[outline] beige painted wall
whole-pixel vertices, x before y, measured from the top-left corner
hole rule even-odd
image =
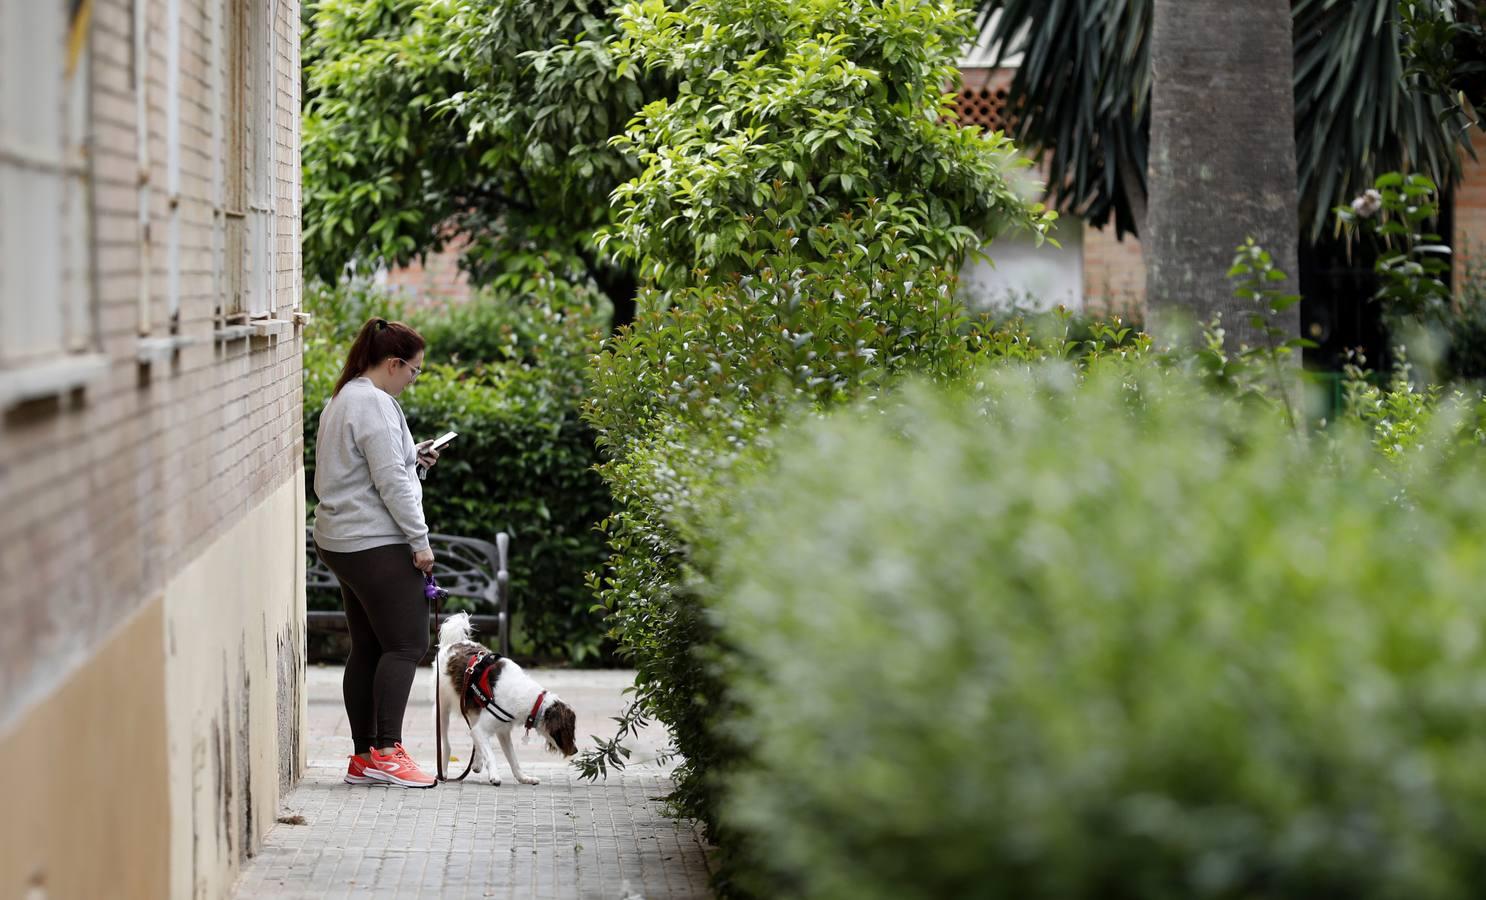
[[[304,470],[170,581],[164,594],[166,727],[170,780],[170,895],[177,898],[226,896],[244,855],[258,849],[263,834],[273,824],[281,793],[303,771],[304,753],[299,740],[304,719]]]
[[[165,897],[168,890],[168,772],[165,752],[163,603],[155,597],[96,648],[78,648],[82,667],[61,678],[56,690],[0,740],[0,811],[0,898],[22,898]]]
[[[79,647],[80,665],[60,672],[56,689],[0,739],[0,876],[0,898],[214,898],[228,895],[244,854],[255,849],[274,820],[281,792],[302,773],[304,592],[303,469],[212,543],[98,648]]]

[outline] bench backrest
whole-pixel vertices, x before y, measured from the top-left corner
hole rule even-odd
[[[507,565],[509,546],[508,536],[503,532],[497,534],[495,543],[472,538],[431,533],[428,540],[435,556],[434,575],[438,584],[452,595],[476,600],[476,614],[488,613],[499,618],[501,645],[509,656],[509,578]],[[306,588],[339,591],[340,585],[335,575],[319,558],[314,546],[312,527],[306,526]]]

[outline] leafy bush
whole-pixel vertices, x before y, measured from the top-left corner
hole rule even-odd
[[[1481,255],[1486,248],[1473,247],[1463,255],[1464,263],[1463,275],[1455,307],[1446,322],[1446,333],[1448,344],[1445,360],[1445,370],[1452,379],[1486,382],[1486,270]]]
[[[972,13],[954,0],[892,5],[849,0],[696,0],[686,3],[649,0],[619,7],[620,36],[608,44],[618,78],[658,78],[664,99],[650,99],[610,143],[638,162],[641,171],[614,191],[614,221],[601,232],[597,247],[631,264],[649,285],[639,299],[646,313],[595,357],[586,417],[598,434],[617,510],[603,523],[613,555],[594,585],[617,643],[638,672],[635,697],[616,738],[582,760],[589,775],[623,763],[622,737],[645,716],[662,720],[684,758],[673,799],[679,812],[718,825],[706,775],[728,752],[704,726],[722,692],[696,654],[716,638],[694,598],[692,507],[726,500],[733,479],[768,456],[771,428],[795,412],[812,413],[865,397],[888,396],[902,373],[944,381],[963,376],[983,353],[1019,360],[1078,351],[1068,341],[1036,338],[1020,327],[988,328],[966,318],[949,275],[966,254],[1009,227],[1045,235],[1056,216],[1024,198],[1012,171],[1025,166],[1008,139],[949,122],[955,57],[972,35]],[[1111,328],[1092,341],[1089,355],[1144,353],[1144,342]]]
[[[1468,452],[1486,442],[1486,396],[1478,392],[1470,394],[1458,388],[1449,390],[1438,384],[1416,386],[1406,352],[1400,347],[1393,372],[1386,377],[1364,371],[1359,363],[1349,363],[1343,376],[1341,416],[1344,420],[1361,425],[1371,437],[1377,450],[1387,459],[1407,462],[1420,452]],[[1453,437],[1448,439],[1440,433],[1441,422],[1453,423]],[[1448,441],[1434,447],[1427,441]]]
[[[486,296],[462,307],[414,311],[407,319],[428,339],[427,363],[417,382],[399,398],[415,438],[431,437],[450,429],[461,433],[424,484],[424,511],[433,531],[493,540],[494,533],[505,530],[512,537],[513,640],[520,653],[580,662],[605,654],[602,625],[595,614],[582,574],[604,561],[603,542],[593,528],[610,510],[608,493],[593,467],[598,460],[592,433],[579,416],[586,357],[599,346],[595,331],[605,313],[588,306],[556,307],[540,301],[527,306]],[[322,290],[308,306],[318,313],[305,352],[305,432],[307,479],[312,487],[317,418],[338,376],[350,337],[369,314],[401,315],[396,303],[369,290]]]
[[[697,508],[726,499],[737,476],[769,456],[770,428],[797,414],[829,409],[860,398],[890,396],[895,380],[908,373],[943,382],[963,378],[985,356],[1011,363],[1072,356],[1087,365],[1146,355],[1149,342],[1119,327],[1090,322],[1088,342],[1071,341],[1066,315],[1062,327],[1031,330],[1020,319],[995,325],[969,320],[954,294],[952,276],[941,270],[892,267],[891,243],[885,259],[857,260],[849,229],[827,234],[840,258],[827,266],[788,256],[769,257],[758,276],[713,286],[688,288],[672,293],[676,307],[647,314],[595,357],[586,415],[608,457],[601,469],[614,495],[615,513],[603,523],[612,551],[608,571],[593,585],[609,615],[610,632],[637,673],[635,701],[616,738],[583,759],[590,775],[623,762],[622,739],[639,720],[653,716],[665,724],[682,756],[674,799],[679,812],[718,826],[706,773],[728,755],[705,726],[722,692],[695,653],[715,640],[689,586],[705,574],[688,570]]]
[[[816,251],[802,252],[793,238],[759,260],[758,273],[649,295],[646,307],[667,307],[646,315],[594,358],[585,414],[610,449],[622,455],[625,442],[673,420],[715,421],[738,409],[758,409],[766,421],[776,421],[797,405],[826,407],[887,386],[895,376],[912,373],[943,380],[966,374],[981,355],[1028,360],[1108,351],[1145,355],[1150,343],[1127,326],[1058,310],[1042,315],[969,315],[955,290],[956,276],[944,268],[916,264],[907,253],[913,232],[894,225],[885,206],[868,201],[863,215],[845,214],[809,234]]]
[[[1446,280],[1451,269],[1448,257],[1451,251],[1441,236],[1429,230],[1437,226],[1440,213],[1437,185],[1425,175],[1389,172],[1377,177],[1374,187],[1348,205],[1333,210],[1339,228],[1349,233],[1373,233],[1385,243],[1373,267],[1380,284],[1375,299],[1383,304],[1384,315],[1395,329],[1404,319],[1433,324],[1448,317],[1452,295]]]
[[[490,289],[478,291],[473,301],[412,311],[409,319],[431,345],[438,348],[439,356],[458,366],[478,367],[490,363],[515,363],[524,368],[539,369],[565,381],[565,387],[583,386],[588,357],[599,348],[595,336],[609,328],[609,304],[587,290],[579,289],[566,282],[545,278],[534,283],[537,300],[514,301]]]
[[[760,276],[713,288],[687,289],[673,309],[646,314],[595,357],[585,412],[608,459],[600,468],[614,496],[615,512],[602,524],[612,552],[607,572],[592,585],[608,615],[609,632],[637,672],[635,699],[615,740],[585,759],[590,775],[622,762],[621,740],[633,725],[649,716],[661,719],[682,755],[673,799],[682,813],[715,824],[702,776],[717,756],[701,722],[721,688],[698,665],[692,651],[713,639],[687,588],[685,517],[690,504],[727,483],[735,464],[750,457],[759,430],[795,407],[828,407],[881,387],[892,372],[910,368],[927,373],[957,371],[968,357],[958,305],[945,299],[951,292],[944,273],[886,275],[876,282],[837,272],[768,268]]]
[[[1479,455],[1447,452],[1448,436],[1422,440],[1410,466],[1383,468],[1361,435],[1341,433],[1327,442],[1300,441],[1279,415],[1240,415],[1170,375],[1079,379],[1066,367],[984,373],[981,390],[909,392],[895,404],[827,417],[780,436],[771,464],[711,512],[693,556],[713,577],[705,586],[735,704],[717,738],[745,751],[724,776],[723,818],[742,855],[729,887],[761,897],[862,898],[1475,897],[1486,871],[1486,782],[1478,762],[1486,739],[1486,650],[1479,527],[1486,482]]]

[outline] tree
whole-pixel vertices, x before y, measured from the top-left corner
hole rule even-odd
[[[616,325],[631,320],[637,280],[632,267],[598,250],[593,235],[612,220],[609,193],[638,171],[634,162],[608,142],[637,110],[667,87],[663,77],[619,69],[607,47],[616,32],[608,7],[586,0],[320,0],[308,6],[304,59],[304,243],[307,268],[324,279],[335,279],[349,266],[399,265],[455,242],[466,243],[464,261],[478,281],[519,280],[545,270],[569,279],[589,279],[614,302]]]
[[[1248,319],[1262,310],[1234,295],[1225,277],[1237,247],[1250,236],[1266,249],[1289,281],[1287,293],[1296,294],[1298,223],[1297,219],[1291,24],[1288,0],[1254,0],[1240,5],[1227,0],[1155,0],[1151,46],[1153,84],[1151,113],[1150,202],[1144,248],[1147,272],[1147,301],[1158,330],[1171,331],[1173,314],[1183,312],[1203,323],[1222,313],[1224,329],[1241,344],[1255,345],[1260,332]],[[1299,333],[1298,309],[1292,306],[1273,324],[1291,335]]]
[[[1008,227],[1026,227],[1043,236],[1053,217],[1026,201],[1009,172],[1026,164],[1006,137],[953,126],[947,120],[957,51],[973,37],[970,14],[955,0],[882,3],[869,0],[646,0],[625,5],[620,12],[621,37],[611,47],[620,64],[653,73],[676,85],[674,92],[645,106],[615,144],[640,161],[642,172],[616,190],[617,219],[608,234],[646,278],[664,286],[752,271],[772,252],[788,249],[791,256],[827,254],[827,230],[855,221],[860,264],[873,258],[869,245],[886,243],[881,228],[908,245],[909,262],[956,266],[982,243]]]
[[[1145,205],[1150,123],[1150,48],[1153,0],[980,0],[987,36],[1006,56],[1023,55],[1010,89],[1014,136],[1032,153],[1047,154],[1050,199],[1057,208],[1072,210],[1098,227],[1112,221],[1119,233],[1140,233]],[[1294,49],[1294,104],[1301,221],[1311,241],[1331,228],[1330,210],[1365,191],[1383,172],[1415,170],[1446,186],[1458,177],[1459,130],[1441,122],[1450,103],[1438,93],[1412,91],[1416,79],[1406,69],[1397,4],[1451,3],[1446,0],[1291,0]]]
[[[1052,217],[1026,203],[1008,173],[1022,164],[1008,139],[946,125],[954,52],[971,37],[970,14],[953,0],[888,4],[851,0],[700,0],[690,4],[581,2],[577,0],[319,0],[310,13],[305,53],[305,246],[308,265],[323,278],[335,278],[350,265],[400,264],[456,241],[466,242],[465,263],[479,279],[518,279],[534,270],[590,279],[616,303],[615,327],[632,319],[636,287],[647,280],[672,285],[703,268],[715,277],[746,270],[785,241],[825,246],[819,230],[854,214],[909,241],[910,255],[952,263],[1010,224],[1045,233]]]

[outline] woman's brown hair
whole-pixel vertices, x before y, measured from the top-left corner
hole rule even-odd
[[[347,383],[388,358],[393,358],[410,361],[425,349],[425,339],[411,327],[401,322],[387,320],[380,317],[373,317],[364,324],[351,347],[342,372],[332,394],[333,398]]]

